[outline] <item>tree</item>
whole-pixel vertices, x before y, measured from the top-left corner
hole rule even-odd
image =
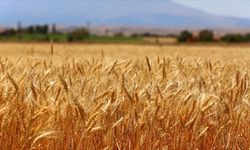
[[[116,37],[123,37],[125,35],[121,32],[118,32],[113,35]]]
[[[250,33],[246,33],[248,34],[245,34],[245,38],[246,42],[250,42]]]
[[[56,25],[54,23],[52,26],[52,33],[57,33],[56,29]]]
[[[18,24],[17,27],[17,31],[20,32],[22,31],[22,26],[21,22],[16,23]]]
[[[247,41],[247,36],[248,35],[244,36],[240,34],[228,34],[224,35],[221,39],[221,41],[222,41],[230,43],[234,43],[245,42]]]
[[[47,34],[49,29],[48,25],[43,25],[42,28],[42,34]]]
[[[85,29],[87,28],[81,28],[74,30],[70,35],[69,33],[68,40],[69,42],[76,41],[83,41],[87,36],[88,38],[89,34],[88,30]]]
[[[46,34],[48,33],[48,28],[49,30],[48,25],[38,25],[36,26],[35,27],[35,33]]]
[[[108,36],[109,34],[109,29],[107,27],[105,30],[105,35]]]
[[[27,29],[27,32],[30,33],[34,33],[34,31],[35,31],[33,26],[29,26]]]
[[[8,29],[4,31],[5,32],[0,33],[0,36],[11,36],[16,35],[17,32],[13,29]]]
[[[209,30],[203,30],[199,32],[198,39],[200,42],[210,42],[214,41],[214,36],[213,31]]]
[[[187,42],[191,40],[192,38],[193,40],[193,36],[192,33],[187,30],[183,30],[185,31],[182,31],[178,37],[178,42]]]

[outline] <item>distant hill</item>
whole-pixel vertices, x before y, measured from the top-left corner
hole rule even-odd
[[[164,1],[96,1],[66,1],[62,2],[58,0],[52,1],[31,1],[25,2],[11,1],[4,3],[0,6],[0,25],[3,24],[13,25],[20,21],[24,24],[31,24],[54,23],[65,25],[86,25],[88,22],[91,25],[102,25],[125,26],[161,27],[184,28],[250,28],[250,19],[237,18],[213,15],[202,11],[183,6],[168,0]],[[10,7],[14,8],[12,10],[4,11],[3,7]]]

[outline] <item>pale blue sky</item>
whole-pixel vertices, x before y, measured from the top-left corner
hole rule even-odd
[[[208,12],[215,14],[229,16],[233,16],[246,18],[250,18],[250,0],[172,0],[179,3],[180,4],[194,8],[200,9],[205,11]]]
[[[187,16],[195,18],[204,16],[203,20],[211,20],[215,19],[214,23],[223,22],[215,16],[210,16],[209,19],[205,19],[208,14],[200,12],[199,10],[213,14],[224,16],[241,17],[250,19],[250,0],[0,0],[0,25],[12,25],[19,21],[25,24],[46,23],[55,22],[53,23],[72,24],[82,24],[87,22],[91,22],[95,24],[111,24],[109,23],[120,24],[141,24],[146,25],[158,23],[165,19],[165,20],[172,19],[172,22],[182,20],[184,18],[175,20],[174,17],[179,16],[183,17]],[[195,8],[195,10],[180,6],[172,3],[173,2],[191,8]],[[225,21],[224,25],[233,21]],[[163,26],[170,23],[162,23]],[[246,22],[241,20],[241,24]],[[165,18],[161,17],[165,15]],[[198,20],[197,24],[200,24]]]
[[[219,15],[229,16],[233,16],[246,18],[250,18],[250,0],[95,0],[96,1],[100,1],[104,2],[106,1],[110,3],[110,2],[115,1],[131,1],[132,4],[133,2],[134,1],[152,1],[152,3],[159,1],[173,1],[180,4],[193,8],[199,9],[207,12]],[[0,14],[2,10],[4,13],[13,11],[18,10],[18,7],[10,7],[15,3],[24,3],[26,4],[30,2],[36,2],[42,1],[47,3],[50,0],[0,0],[0,9],[1,7]],[[63,1],[77,2],[82,1],[80,0],[62,0],[61,4],[63,5]],[[81,0],[83,1],[92,1],[94,0]],[[42,8],[35,8],[38,9],[44,9]],[[50,7],[49,5],[46,7]],[[112,10],[112,5],[111,8]]]

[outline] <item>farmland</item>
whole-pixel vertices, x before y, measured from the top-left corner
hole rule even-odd
[[[221,45],[170,45],[166,46],[110,44],[78,44],[16,43],[0,43],[0,144],[2,149],[118,149],[250,149],[250,99],[249,95],[250,49],[247,45],[235,45],[231,46]]]

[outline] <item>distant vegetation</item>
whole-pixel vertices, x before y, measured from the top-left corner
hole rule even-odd
[[[218,42],[235,43],[243,43],[250,42],[250,33],[244,34],[226,34],[218,38],[215,37],[213,32],[212,30],[208,30],[204,29],[206,30],[202,30],[198,33],[199,34],[195,36],[191,31],[185,30],[180,33],[177,39],[179,40],[177,41],[181,43],[185,42],[187,43],[202,42]]]
[[[231,42],[232,44],[232,42],[236,43],[243,42],[250,42],[250,33],[244,35],[240,34],[228,34],[222,37],[221,40],[227,42]]]
[[[20,22],[17,29],[10,28],[0,33],[0,41],[20,41],[29,42],[33,41],[38,42],[47,42],[51,41],[60,42],[77,42],[100,43],[132,43],[155,44],[167,44],[179,42],[180,43],[212,43],[216,42],[231,43],[243,43],[250,42],[250,33],[246,34],[228,34],[218,37],[216,37],[213,31],[205,29],[195,34],[193,32],[186,30],[183,31],[178,35],[171,34],[161,35],[148,32],[142,33],[141,34],[135,33],[129,36],[124,34],[123,32],[117,32],[112,35],[95,35],[91,34],[87,28],[83,27],[77,28],[70,32],[61,32],[57,30],[56,25],[48,26],[50,25],[37,25],[29,26],[22,28]]]
[[[82,41],[88,37],[89,36],[89,32],[84,28],[80,28],[70,33],[65,34],[67,33],[58,32],[55,25],[52,25],[51,30],[48,25],[37,25],[33,26],[29,26],[25,28],[18,27],[18,29],[8,29],[0,34],[0,40],[9,41],[59,41],[64,42],[68,41],[69,42],[78,41]]]
[[[115,33],[113,36],[102,35],[104,36],[90,34],[90,32],[85,27],[77,28],[74,30],[70,32],[65,33],[57,31],[56,26],[52,24],[52,28],[47,25],[40,25],[30,26],[23,28],[21,28],[19,24],[17,29],[10,28],[1,33],[0,34],[0,41],[20,41],[29,42],[33,41],[38,42],[46,42],[50,41],[61,42],[89,42],[114,43],[112,42],[119,43],[140,43],[144,42],[142,38],[138,36],[124,36],[122,32]]]
[[[187,30],[186,30],[182,32],[181,32],[178,38],[178,42],[190,42],[188,43],[197,42],[213,42],[215,41],[214,36],[214,34],[212,30],[204,30],[200,31],[198,35],[196,36],[193,35],[193,33]]]
[[[178,39],[179,42],[191,42],[193,40],[193,36],[192,33],[186,30],[184,31],[182,31],[179,36]]]
[[[214,40],[214,36],[213,31],[209,30],[202,30],[201,32],[200,30],[198,37],[198,41],[203,42],[213,42]]]

